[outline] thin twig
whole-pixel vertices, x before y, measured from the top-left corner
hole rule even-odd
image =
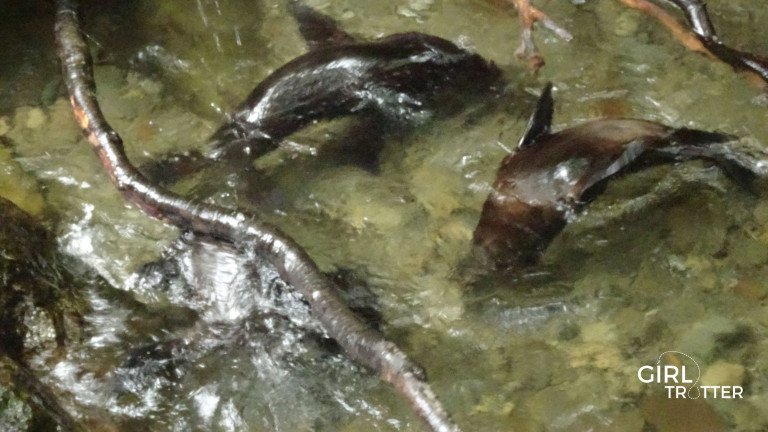
[[[230,242],[244,250],[257,252],[266,257],[273,263],[284,280],[300,292],[308,302],[313,314],[323,326],[330,337],[336,340],[350,358],[374,370],[381,378],[394,386],[411,404],[416,412],[434,431],[450,432],[459,430],[442,406],[425,380],[423,373],[397,346],[366,325],[352,312],[338,295],[333,285],[320,271],[314,262],[296,242],[278,229],[245,213],[207,204],[194,203],[150,183],[129,161],[124,151],[122,140],[104,118],[97,100],[90,53],[81,33],[74,0],[57,0],[56,32],[57,48],[75,119],[100,159],[111,180],[126,199],[150,215],[184,229]]]
[[[690,50],[712,56],[700,41],[696,34],[683,25],[678,19],[664,9],[649,1],[645,0],[618,0],[629,7],[641,11],[660,22],[672,33],[673,37]]]
[[[545,64],[544,58],[538,50],[533,39],[533,26],[536,22],[540,22],[548,29],[565,41],[570,41],[574,37],[566,29],[560,26],[539,9],[531,5],[529,0],[508,0],[513,3],[517,10],[521,26],[521,44],[515,53],[517,57],[527,62],[530,69],[535,72]]]

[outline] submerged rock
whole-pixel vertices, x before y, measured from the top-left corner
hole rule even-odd
[[[58,426],[65,430],[80,430],[70,416],[63,410],[47,387],[37,379],[25,365],[26,354],[31,350],[63,348],[67,334],[67,329],[76,327],[67,324],[66,317],[74,317],[77,322],[84,307],[75,290],[74,278],[64,265],[52,237],[40,222],[6,199],[0,197],[0,287],[0,398],[4,403],[0,407],[0,425],[3,430],[52,430]]]
[[[658,396],[651,396],[642,401],[641,410],[643,417],[654,429],[660,432],[725,432],[727,428],[711,407],[704,400],[681,399],[669,399]]]
[[[24,171],[20,165],[14,160],[12,150],[2,146],[4,139],[0,139],[0,186],[1,196],[7,199],[25,211],[35,216],[39,216],[43,208],[44,204],[42,195],[39,191],[36,182],[28,175]]]
[[[707,367],[702,377],[702,384],[708,386],[738,386],[743,385],[745,376],[745,367],[739,364],[719,361]]]
[[[4,352],[13,358],[20,359],[23,354],[24,338],[28,331],[26,327],[25,318],[32,309],[40,308],[46,311],[54,325],[57,343],[63,344],[65,335],[63,324],[63,316],[68,307],[66,302],[58,303],[66,297],[67,288],[71,281],[67,273],[57,268],[58,258],[55,253],[55,246],[52,239],[47,232],[35,219],[8,200],[0,197],[0,218],[3,222],[0,226],[0,280],[2,284],[0,294],[0,340]]]

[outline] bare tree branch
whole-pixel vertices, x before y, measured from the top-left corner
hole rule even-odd
[[[557,36],[566,41],[572,40],[573,36],[564,28],[560,26],[539,9],[531,5],[529,0],[507,0],[513,3],[518,12],[519,19],[521,24],[521,44],[515,53],[517,57],[527,62],[530,69],[535,72],[545,64],[544,58],[538,50],[533,39],[533,26],[536,22],[540,22],[548,29],[555,33]]]
[[[708,14],[704,3],[698,0],[667,0],[685,12],[689,23],[689,27],[682,23],[669,12],[648,0],[618,0],[629,7],[640,10],[663,24],[672,33],[673,37],[690,50],[701,53],[730,65],[737,71],[742,73],[751,81],[764,90],[768,90],[768,58],[730,48],[723,43],[716,34]]]
[[[301,293],[309,303],[313,315],[319,320],[330,337],[336,340],[350,358],[374,370],[381,378],[394,386],[411,404],[418,415],[423,418],[433,431],[450,432],[459,430],[442,406],[425,380],[423,372],[394,344],[366,325],[352,312],[338,295],[333,285],[319,270],[314,262],[296,242],[277,228],[239,211],[198,203],[194,203],[152,184],[132,165],[125,154],[121,137],[110,126],[100,110],[93,75],[92,62],[88,48],[81,34],[75,0],[57,0],[56,30],[57,50],[75,118],[114,184],[126,199],[150,215],[184,229],[230,242],[244,250],[257,252],[268,258],[278,270],[282,278]]]

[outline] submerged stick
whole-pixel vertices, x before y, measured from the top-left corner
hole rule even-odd
[[[664,9],[648,0],[619,0],[628,7],[639,10],[660,22],[672,33],[673,37],[690,50],[704,54],[712,58],[728,64],[737,71],[742,73],[764,90],[768,90],[768,58],[735,49],[724,44],[717,35],[713,27],[704,3],[698,0],[667,0],[686,13],[690,28],[684,24]]]
[[[704,2],[700,0],[669,0],[684,12],[693,30],[699,37],[706,48],[718,59],[730,65],[736,70],[747,74],[761,86],[764,90],[768,90],[768,57],[737,50],[724,44],[717,35],[712,24]]]
[[[309,304],[313,315],[350,358],[374,370],[381,378],[394,386],[411,404],[416,412],[434,431],[450,432],[459,430],[442,406],[425,380],[423,372],[402,350],[362,322],[347,306],[339,296],[331,282],[322,274],[315,263],[295,241],[275,227],[245,213],[216,206],[192,202],[152,184],[130,163],[124,151],[122,140],[103,116],[97,100],[91,55],[81,33],[75,0],[58,0],[55,29],[58,54],[74,115],[84,134],[99,157],[112,182],[126,199],[153,217],[166,221],[180,228],[230,242],[243,250],[256,252],[268,258],[283,279],[301,293]]]
[[[566,41],[572,40],[573,36],[564,28],[560,26],[539,9],[530,4],[530,0],[507,0],[513,3],[518,12],[521,28],[521,44],[514,54],[519,58],[527,61],[529,69],[534,73],[546,63],[535,44],[533,37],[533,26],[537,21],[542,23],[545,27],[555,33],[557,36]]]

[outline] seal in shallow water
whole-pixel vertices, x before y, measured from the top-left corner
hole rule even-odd
[[[440,37],[415,32],[396,34],[371,41],[359,41],[343,31],[332,19],[294,0],[289,7],[299,25],[299,29],[311,50],[279,68],[258,85],[224,125],[213,135],[214,149],[208,156],[217,159],[252,159],[272,150],[286,137],[313,122],[351,115],[374,115],[383,120],[418,122],[436,113],[457,110],[466,103],[466,97],[489,92],[501,77],[498,68],[478,55],[467,51]]]
[[[288,6],[310,50],[277,69],[260,83],[210,138],[211,150],[205,155],[195,152],[169,156],[143,166],[141,170],[155,181],[169,184],[216,161],[224,160],[236,166],[248,167],[253,160],[275,149],[290,135],[315,122],[353,116],[361,122],[354,135],[362,135],[356,140],[366,143],[350,149],[366,168],[375,168],[383,131],[391,132],[422,123],[436,115],[448,115],[458,112],[479,96],[496,94],[502,73],[494,64],[440,37],[414,32],[396,34],[369,41],[358,40],[342,30],[334,20],[297,1],[291,1]]]
[[[721,133],[669,127],[655,122],[633,119],[617,119],[595,120],[554,133],[550,133],[553,110],[552,87],[549,83],[544,89],[517,151],[504,158],[490,193],[483,207],[479,223],[474,233],[474,243],[480,246],[497,266],[505,268],[534,263],[552,239],[566,224],[568,219],[599,192],[599,187],[608,179],[635,167],[693,159],[711,159],[731,174],[765,176],[765,155],[755,156],[740,151],[725,143],[733,141],[735,137]]]

